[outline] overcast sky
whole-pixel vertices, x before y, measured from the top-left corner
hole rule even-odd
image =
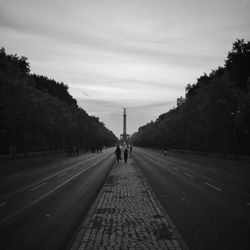
[[[127,107],[127,132],[131,134],[141,126],[154,119],[174,106],[177,98],[185,95],[185,86],[189,83],[195,83],[197,78],[204,72],[208,73],[219,66],[223,66],[228,52],[232,48],[232,44],[237,38],[250,40],[250,0],[244,0],[149,0],[41,0],[0,0],[0,47],[4,47],[7,53],[22,55],[28,57],[32,73],[42,74],[68,85],[71,94],[88,113],[99,117],[102,122],[118,136],[122,131],[122,107]]]

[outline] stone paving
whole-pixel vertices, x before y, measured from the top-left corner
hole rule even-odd
[[[106,179],[101,191],[97,205],[92,210],[82,228],[82,233],[77,245],[74,249],[80,249],[82,250],[89,249],[169,249],[173,250],[180,249],[188,249],[179,243],[183,241],[173,228],[174,227],[164,215],[160,207],[140,170],[135,165],[131,158],[127,164],[120,162],[114,166]]]

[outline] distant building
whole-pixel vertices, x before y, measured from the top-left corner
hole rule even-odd
[[[128,108],[123,108],[124,111],[123,116],[123,132],[120,136],[120,140],[122,144],[126,143],[127,144],[129,138],[129,134],[127,134],[126,129],[126,109]]]

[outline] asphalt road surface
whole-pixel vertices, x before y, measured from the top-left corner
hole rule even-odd
[[[60,156],[54,157],[23,160],[1,163],[0,172],[0,246],[1,250],[24,249],[64,249],[70,246],[70,244],[80,224],[94,200],[103,183],[105,178],[115,161],[113,149],[108,149],[99,154],[86,154],[75,157],[68,158]]]
[[[115,161],[114,149],[109,149],[100,154],[85,154],[78,157],[65,158],[61,155],[49,157],[26,159],[2,163],[0,169],[0,250],[25,249],[68,249],[79,227],[103,184],[105,178]],[[229,249],[250,249],[250,164],[181,153],[169,152],[165,158],[163,151],[135,148],[132,153],[136,163],[141,169],[147,180],[191,250]]]
[[[193,250],[232,249],[236,250],[243,249],[250,249],[250,164],[206,157],[182,153],[169,152],[166,157],[162,151],[135,148],[133,154],[137,164],[142,170],[149,183],[163,206],[181,234],[189,247]]]

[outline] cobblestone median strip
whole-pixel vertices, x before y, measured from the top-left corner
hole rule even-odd
[[[120,163],[114,166],[108,176],[102,188],[100,197],[97,204],[84,225],[84,234],[82,234],[80,241],[74,248],[83,250],[88,249],[169,249],[173,250],[178,249],[188,249],[185,245],[179,243],[183,241],[172,225],[161,210],[159,205],[140,170],[135,165],[131,158],[128,164]]]

